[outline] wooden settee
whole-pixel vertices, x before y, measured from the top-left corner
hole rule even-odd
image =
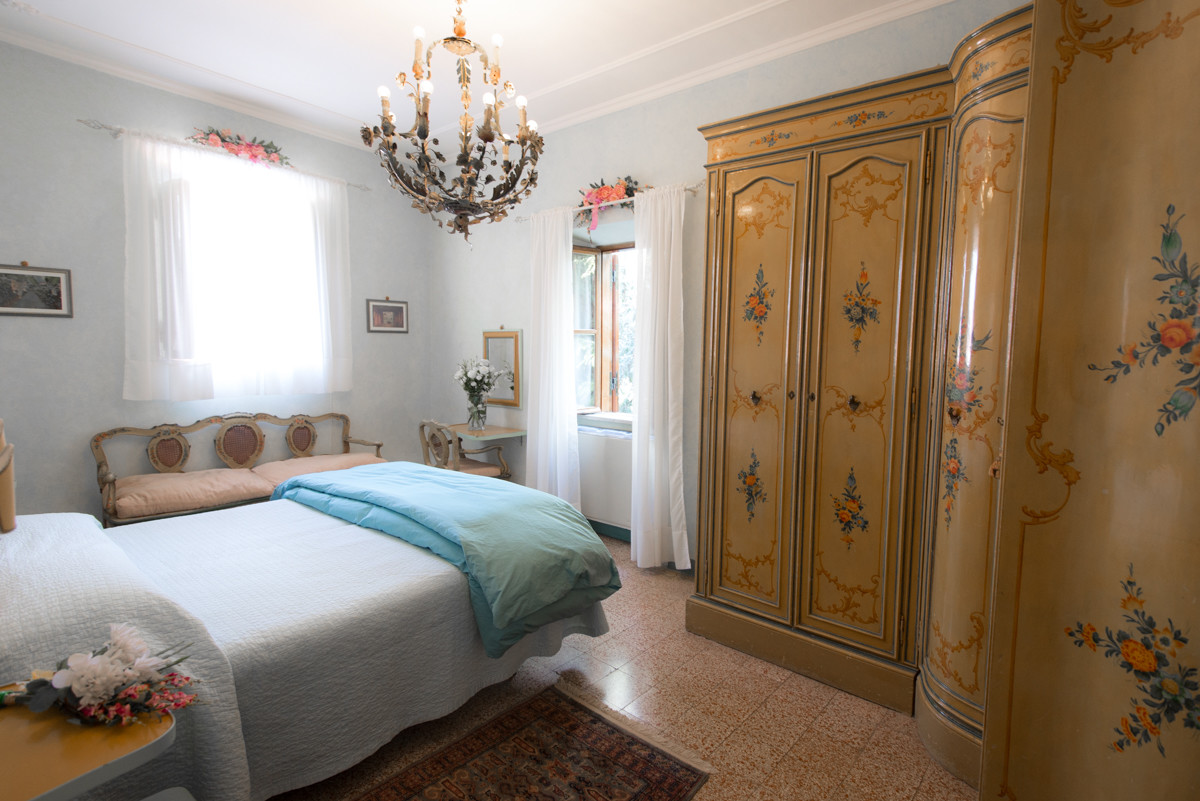
[[[163,424],[148,428],[121,427],[95,434],[90,443],[97,465],[97,478],[102,498],[103,521],[109,526],[213,510],[266,500],[278,484],[292,476],[386,461],[380,455],[382,443],[351,438],[349,416],[337,413],[280,417],[264,413],[253,414],[240,413],[207,417],[189,425]],[[154,471],[147,471],[143,460],[135,474],[117,476],[103,447],[128,437],[147,440],[144,451]],[[195,441],[205,437],[211,428],[215,433],[212,440],[219,466],[186,471]],[[339,453],[315,454],[319,426],[336,429],[340,421]],[[268,431],[282,431],[282,444],[264,434],[264,424]],[[375,453],[350,451],[351,444],[373,447]],[[258,463],[269,445],[278,457]]]

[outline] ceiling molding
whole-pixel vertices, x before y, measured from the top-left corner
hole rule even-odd
[[[749,54],[743,54],[705,68],[624,96],[617,100],[576,113],[562,116],[541,127],[544,134],[557,131],[629,108],[817,46],[869,30],[882,25],[947,4],[954,0],[898,0],[889,5],[857,15]],[[606,70],[608,65],[588,74]]]
[[[570,87],[584,81],[658,53],[661,51],[719,29],[777,6],[792,2],[792,0],[769,0],[748,8],[657,43],[639,51],[562,80],[534,93],[528,95],[530,99],[535,99]]]
[[[331,111],[239,80],[177,59],[124,42],[122,44],[195,71],[219,77],[292,102],[320,110],[322,113],[347,119],[348,129],[344,135],[339,135],[323,126],[316,125],[286,113],[264,108],[260,105],[236,99],[221,93],[192,86],[145,71],[117,65],[105,59],[92,57],[73,48],[28,35],[18,35],[0,28],[0,40],[48,56],[119,78],[226,109],[343,145],[358,147],[362,145],[358,132],[362,123]]]

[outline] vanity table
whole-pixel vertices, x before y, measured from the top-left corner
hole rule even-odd
[[[447,426],[450,430],[463,439],[480,442],[516,437],[521,437],[523,442],[528,430],[490,425],[481,430],[469,431],[467,423],[458,423]]]

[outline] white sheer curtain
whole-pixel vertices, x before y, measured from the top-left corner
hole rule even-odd
[[[253,395],[327,393],[351,389],[348,215],[345,184],[293,171],[253,164],[214,150],[127,133],[124,148],[126,232],[126,350],[124,398],[130,400],[192,400]]]
[[[634,209],[635,243],[638,265],[636,328],[634,351],[633,456],[631,522],[631,551],[638,567],[657,567],[672,563],[680,571],[691,566],[683,489],[682,419],[683,366],[682,263],[682,228],[686,187],[677,185],[638,192]]]
[[[534,214],[531,218],[532,229],[531,258],[533,319],[529,336],[530,357],[525,364],[529,380],[529,401],[527,467],[527,485],[560,497],[579,509],[581,501],[574,373],[572,272],[572,209],[562,208]]]

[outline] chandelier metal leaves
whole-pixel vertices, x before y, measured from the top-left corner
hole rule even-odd
[[[390,90],[384,86],[378,87],[382,108],[379,126],[361,128],[362,139],[368,147],[375,147],[392,186],[413,198],[413,206],[468,239],[470,225],[503,219],[511,208],[531,193],[537,182],[536,164],[544,146],[535,121],[527,119],[526,98],[516,95],[512,81],[501,82],[500,59],[501,36],[494,36],[491,58],[484,47],[467,38],[462,0],[458,0],[454,20],[453,35],[424,45],[425,31],[419,27],[414,30],[415,48],[411,79],[404,71],[396,74],[396,85],[412,99],[415,111],[412,127],[406,132],[399,131],[390,103]],[[458,122],[458,152],[448,158],[439,151],[439,139],[430,135],[429,109],[433,88],[431,64],[433,53],[439,46],[455,57],[462,114]],[[478,56],[483,76],[483,120],[478,126],[471,112],[472,56]],[[517,109],[518,122],[515,136],[504,132],[500,114],[510,100]],[[445,221],[436,216],[442,212],[450,216]]]

